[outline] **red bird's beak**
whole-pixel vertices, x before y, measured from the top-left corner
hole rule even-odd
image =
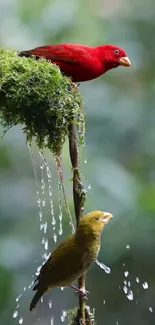
[[[108,224],[109,222],[113,217],[113,215],[112,214],[108,212],[104,212],[103,222],[104,224]]]
[[[119,60],[119,64],[126,67],[130,67],[131,66],[131,62],[128,57],[121,57]]]

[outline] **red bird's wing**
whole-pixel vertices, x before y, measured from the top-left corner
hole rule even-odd
[[[55,45],[38,47],[34,49],[27,51],[20,52],[23,56],[24,54],[28,56],[30,55],[34,55],[40,57],[44,57],[52,62],[59,63],[65,63],[73,65],[81,62],[81,60],[86,60],[91,57],[90,53],[88,51],[87,47],[70,44],[71,45],[64,44],[60,44],[62,45]]]

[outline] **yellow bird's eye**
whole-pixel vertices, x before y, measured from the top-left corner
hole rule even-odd
[[[94,219],[98,221],[98,220],[101,218],[97,217]]]

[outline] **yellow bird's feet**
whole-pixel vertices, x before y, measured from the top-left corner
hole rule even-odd
[[[85,288],[86,287],[77,288],[76,286],[72,285],[71,284],[71,289],[72,287],[75,291],[75,293],[79,295],[85,297],[83,298],[88,299],[87,296],[88,292],[89,293]]]

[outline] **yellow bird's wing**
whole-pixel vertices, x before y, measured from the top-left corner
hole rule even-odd
[[[38,289],[40,287],[51,287],[66,286],[71,285],[71,283],[75,281],[78,277],[84,273],[86,265],[85,264],[86,260],[85,256],[86,252],[83,252],[83,247],[77,243],[74,234],[61,243],[57,248],[50,256],[46,263],[42,267],[39,275],[37,279],[38,283],[34,289]]]

